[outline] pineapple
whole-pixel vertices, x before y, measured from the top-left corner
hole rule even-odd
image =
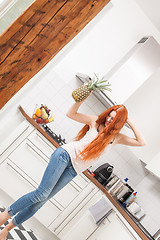
[[[76,102],[80,102],[87,98],[89,96],[91,91],[95,91],[106,90],[110,91],[112,90],[108,87],[112,85],[107,81],[109,80],[104,80],[104,77],[101,79],[100,80],[96,74],[93,75],[95,75],[88,83],[84,83],[83,85],[76,89],[72,92],[72,96]]]

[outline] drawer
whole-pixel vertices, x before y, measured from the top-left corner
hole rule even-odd
[[[34,190],[34,186],[29,181],[30,179],[25,175],[23,171],[22,171],[16,166],[8,159],[6,159],[6,161],[1,164],[0,169],[0,188],[5,192],[11,197],[15,200],[17,199],[28,192],[32,191]]]
[[[72,183],[72,182],[68,184],[52,198],[57,201],[63,208],[67,208],[75,198],[79,195],[80,191],[76,188],[74,186]]]
[[[48,163],[49,159],[42,153],[27,139],[25,139],[19,146],[19,147],[14,150],[9,156],[8,158],[23,171],[35,182],[35,185],[39,184],[42,178],[44,172]]]
[[[46,155],[47,158],[50,158],[51,154],[53,153],[56,148],[53,144],[46,139],[41,133],[36,130],[34,131],[28,136],[28,140],[40,150],[38,151],[40,151],[45,155]]]

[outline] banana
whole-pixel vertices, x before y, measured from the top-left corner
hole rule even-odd
[[[54,119],[55,118],[53,114],[49,119],[49,122],[52,122]]]

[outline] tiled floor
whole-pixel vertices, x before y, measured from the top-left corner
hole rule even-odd
[[[20,226],[16,227],[10,231],[7,237],[7,240],[12,240],[10,239],[15,240],[40,240],[40,238],[35,235],[32,230],[28,229],[23,225],[18,225]],[[0,231],[1,230],[12,220],[8,221],[3,225],[0,227]],[[0,207],[0,210],[1,212],[4,211],[4,208]]]

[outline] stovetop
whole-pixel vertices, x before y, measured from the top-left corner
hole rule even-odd
[[[58,135],[54,132],[45,124],[42,125],[42,126],[46,133],[56,142],[61,146],[66,143],[64,138],[63,140],[62,137],[60,134]]]

